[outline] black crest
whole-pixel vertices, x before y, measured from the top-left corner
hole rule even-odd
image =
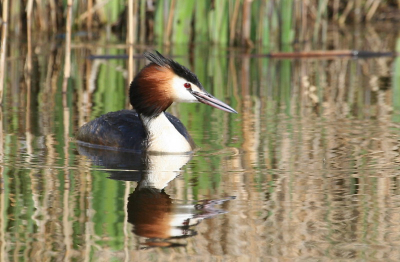
[[[187,68],[183,66],[171,59],[167,58],[162,55],[157,51],[154,52],[156,53],[146,52],[144,53],[144,57],[146,58],[151,62],[161,67],[167,67],[173,70],[175,74],[183,78],[199,87],[200,89],[204,89],[203,88],[201,84],[196,75]]]

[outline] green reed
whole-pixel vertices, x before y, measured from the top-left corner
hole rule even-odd
[[[191,36],[191,23],[193,16],[193,10],[195,5],[194,1],[182,1],[179,3],[180,7],[175,10],[174,9],[173,25],[173,29],[174,34],[172,34],[172,42],[177,44],[182,43],[186,43],[190,42]]]

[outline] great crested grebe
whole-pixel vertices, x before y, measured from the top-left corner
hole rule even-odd
[[[131,104],[135,110],[122,110],[105,114],[87,123],[80,128],[77,135],[78,143],[82,145],[108,147],[138,151],[179,153],[190,152],[195,148],[194,143],[188,132],[179,119],[164,111],[174,102],[200,102],[230,113],[237,113],[234,109],[206,92],[195,74],[185,67],[170,59],[166,58],[156,51],[156,53],[145,52],[144,56],[151,62],[136,75],[130,86],[129,96]]]

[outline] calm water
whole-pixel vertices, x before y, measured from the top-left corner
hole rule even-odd
[[[400,261],[400,75],[398,58],[285,60],[252,57],[240,51],[229,52],[215,48],[195,48],[192,57],[187,56],[188,49],[177,47],[171,51],[159,49],[163,54],[173,54],[176,60],[192,69],[208,91],[235,108],[240,114],[229,114],[202,104],[174,105],[170,111],[182,120],[192,135],[199,149],[192,155],[172,156],[149,155],[145,157],[123,153],[78,148],[74,140],[75,130],[84,123],[106,112],[127,108],[127,60],[87,59],[92,55],[118,55],[127,52],[114,45],[80,44],[77,38],[72,54],[72,74],[66,95],[62,94],[63,49],[61,42],[44,41],[34,44],[32,59],[32,74],[24,74],[26,44],[16,41],[9,46],[10,57],[7,61],[7,88],[0,114],[0,167],[1,183],[0,206],[0,261],[69,261],[185,261],[189,258],[200,261],[242,260],[285,261]],[[394,51],[394,38],[373,36],[363,41],[332,40],[333,48],[379,51]],[[138,59],[135,63],[135,72],[146,63]]]

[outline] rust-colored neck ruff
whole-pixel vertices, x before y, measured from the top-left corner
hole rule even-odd
[[[171,83],[174,74],[172,70],[166,67],[161,67],[153,63],[151,63],[142,69],[132,82],[130,88],[130,102],[139,114],[142,114],[148,117],[155,117],[168,108],[173,102],[171,95],[172,90]]]

